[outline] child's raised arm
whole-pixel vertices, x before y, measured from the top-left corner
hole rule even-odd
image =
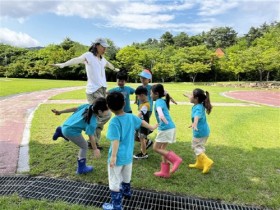
[[[57,115],[59,115],[63,113],[75,112],[77,109],[77,107],[73,108],[72,108],[61,110],[61,111],[54,109],[50,110]]]
[[[156,124],[153,126],[149,124],[144,120],[142,120],[142,122],[141,126],[146,128],[152,131],[156,129],[158,126],[158,124]]]

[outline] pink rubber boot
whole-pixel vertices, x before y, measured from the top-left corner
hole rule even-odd
[[[171,173],[173,173],[177,170],[179,166],[182,162],[182,158],[177,155],[172,151],[169,151],[167,155],[165,157],[167,160],[171,162],[173,166],[171,170]]]
[[[170,167],[169,163],[166,163],[162,162],[161,165],[161,170],[159,172],[155,172],[154,175],[158,177],[169,178],[170,176]]]

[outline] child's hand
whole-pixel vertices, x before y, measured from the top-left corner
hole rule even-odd
[[[56,67],[63,68],[64,67],[63,64],[50,64],[51,66]]]
[[[161,117],[160,120],[166,124],[168,124],[168,122],[165,117]]]
[[[111,157],[110,163],[110,167],[113,168],[115,166],[116,162],[116,157]]]
[[[157,130],[158,124],[154,124],[156,125],[152,126],[152,130],[150,131],[154,131],[156,128]]]
[[[100,150],[99,149],[95,149],[94,151],[93,149],[94,157],[99,158],[100,158],[101,154],[100,156]]]
[[[50,110],[57,115],[60,115],[61,113],[61,112],[55,109]]]
[[[169,99],[172,100],[170,101],[176,105],[177,105],[177,103],[173,98]]]
[[[191,94],[189,93],[185,93],[182,95],[188,98],[192,97],[191,96]]]
[[[198,131],[197,124],[196,126],[194,123],[188,127],[191,128],[196,131]]]

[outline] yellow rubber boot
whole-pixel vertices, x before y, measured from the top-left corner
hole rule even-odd
[[[209,172],[214,162],[210,158],[209,159],[205,153],[203,153],[198,156],[198,157],[202,163],[203,165],[203,169],[202,173],[204,174]]]
[[[198,155],[196,158],[196,162],[193,164],[189,164],[189,168],[192,168],[203,169],[203,164],[199,158],[198,159]]]

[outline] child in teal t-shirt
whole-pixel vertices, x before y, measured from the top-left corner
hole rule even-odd
[[[138,88],[141,87],[139,88],[143,87],[147,89],[147,93],[148,101],[150,104],[150,111],[148,111],[149,118],[152,114],[153,108],[153,100],[151,97],[151,93],[152,85],[148,84],[150,83],[152,79],[152,75],[150,70],[146,69],[145,69],[138,75],[140,76],[140,80],[142,84],[143,85],[138,86]],[[151,145],[152,147],[153,141],[147,138],[146,139],[146,151]],[[142,103],[139,99],[138,101],[138,97],[136,95],[136,100],[135,102],[138,106],[138,110],[140,110],[141,104]],[[174,104],[178,104],[177,103],[169,94],[170,101],[174,103]],[[139,153],[136,158],[140,159],[146,156],[144,156],[140,153]],[[136,140],[137,140],[141,141],[140,140],[136,135]],[[164,95],[168,94],[165,90]]]
[[[196,88],[198,89],[194,89],[191,95],[189,95],[183,94],[188,97],[189,97],[191,103],[195,104],[192,108],[191,118],[192,124],[188,127],[192,128],[193,132],[192,149],[193,149],[196,156],[196,162],[193,164],[189,164],[189,167],[192,168],[202,169],[204,174],[209,172],[213,164],[214,163],[212,159],[208,158],[206,154],[205,153],[205,145],[209,136],[210,132],[206,117],[206,113],[209,115],[212,109],[212,106],[210,102],[210,94],[206,91],[205,93],[202,89]]]
[[[153,148],[156,153],[160,154],[162,158],[161,167],[160,171],[154,173],[154,175],[158,177],[169,178],[170,176],[170,172],[173,173],[177,170],[179,166],[182,162],[182,158],[180,157],[172,151],[169,151],[166,149],[169,143],[176,143],[176,128],[174,123],[170,115],[169,110],[170,95],[165,93],[163,85],[157,84],[152,87],[151,96],[155,103],[154,110],[157,121],[159,125],[157,134]],[[170,162],[173,165],[170,171]],[[165,100],[162,98],[165,97]]]
[[[135,93],[135,90],[132,88],[128,86],[125,86],[127,79],[127,74],[124,72],[118,72],[117,75],[117,81],[118,87],[113,88],[107,91],[107,95],[108,94],[115,91],[118,92],[122,93],[124,96],[125,101],[124,112],[128,113],[132,113],[131,107],[130,104],[130,95],[131,95]]]
[[[152,126],[148,124],[148,123],[136,116],[132,114],[124,113],[123,108],[125,103],[123,94],[116,92],[111,92],[107,97],[107,101],[109,109],[116,115],[112,118],[109,124],[107,134],[107,138],[111,143],[109,150],[108,157],[108,170],[109,188],[111,191],[111,203],[104,203],[102,207],[104,210],[111,209],[122,209],[122,197],[131,197],[130,184],[132,172],[132,167],[134,144],[134,136],[135,130],[140,128],[142,126],[152,130],[156,129],[158,125]]]
[[[57,128],[53,136],[54,141],[59,137],[62,137],[72,142],[77,145],[80,149],[78,156],[78,167],[76,173],[79,174],[85,174],[94,170],[92,166],[86,166],[86,156],[88,148],[88,144],[82,135],[83,130],[89,137],[90,141],[93,146],[93,150],[94,156],[99,157],[101,152],[97,149],[96,142],[94,136],[95,131],[97,126],[97,117],[102,117],[107,114],[108,114],[108,110],[107,103],[105,98],[97,98],[93,105],[85,104],[78,107],[63,110],[59,111],[55,109],[51,111],[57,115],[64,113],[74,112],[63,124],[62,126]]]

